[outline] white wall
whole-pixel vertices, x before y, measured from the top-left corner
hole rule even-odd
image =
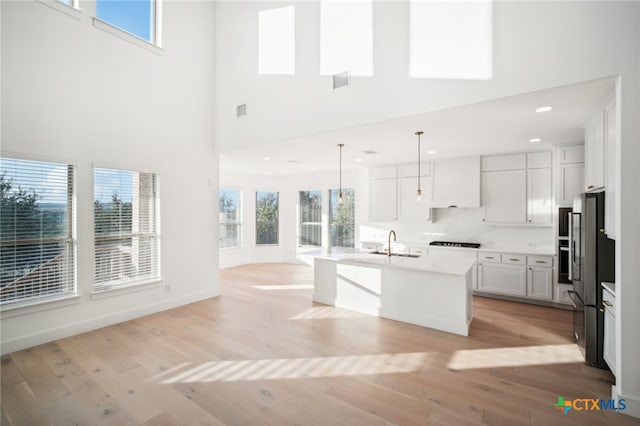
[[[331,91],[329,77],[319,77],[319,2],[290,2],[296,5],[296,77],[257,76],[257,11],[282,6],[275,2],[221,2],[218,7],[217,48],[218,54],[216,112],[217,123],[216,134],[224,140],[223,149],[295,137],[407,115],[617,75],[621,76],[620,181],[619,196],[616,270],[620,300],[618,325],[620,329],[618,370],[616,391],[627,400],[627,413],[640,416],[640,293],[640,225],[636,219],[640,208],[639,173],[640,155],[640,3],[623,1],[533,2],[495,1],[494,6],[494,77],[487,81],[464,81],[408,78],[408,7],[406,2],[374,2],[374,78],[354,78],[350,89]],[[242,120],[235,120],[234,106],[247,102],[249,115]]]
[[[297,244],[299,191],[322,190],[322,201],[323,221],[328,221],[328,191],[339,187],[338,173],[307,174],[288,176],[245,175],[222,172],[220,176],[220,188],[242,190],[242,247],[220,249],[220,268],[250,263],[285,262],[299,262]],[[279,192],[279,244],[275,246],[255,246],[255,191],[268,190]],[[343,171],[343,188],[354,188],[356,201],[355,207],[356,224],[366,220],[367,203],[366,196],[366,173],[362,170]],[[327,247],[327,237],[323,234],[322,246]],[[356,225],[356,242],[359,237],[359,231]]]
[[[2,155],[17,155],[28,158],[67,162],[76,165],[77,233],[77,277],[79,302],[68,306],[15,316],[10,312],[2,312],[2,349],[4,353],[219,294],[217,232],[213,218],[217,217],[218,157],[214,150],[212,121],[214,101],[214,4],[209,2],[164,2],[164,52],[159,55],[96,28],[86,12],[78,20],[37,1],[2,2]],[[154,170],[159,176],[161,215],[162,273],[163,285],[132,293],[94,300],[90,296],[93,286],[93,216],[92,164],[136,170]]]

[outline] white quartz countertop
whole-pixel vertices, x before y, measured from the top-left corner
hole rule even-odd
[[[321,250],[316,257],[336,261],[343,264],[364,264],[421,271],[426,272],[442,273],[456,275],[464,275],[473,267],[476,261],[473,259],[457,257],[453,252],[451,256],[446,255],[436,256],[423,255],[419,257],[391,256],[376,254],[371,254],[370,250],[348,249]]]
[[[392,247],[399,247],[403,246],[414,247],[421,247],[448,250],[453,252],[458,251],[485,252],[493,252],[535,255],[554,256],[557,254],[554,246],[547,246],[528,247],[518,246],[494,245],[481,245],[480,249],[471,248],[436,246],[431,246],[426,242],[416,242],[402,241],[392,241]],[[377,244],[386,247],[387,243],[378,241],[362,241],[360,242],[371,244]]]

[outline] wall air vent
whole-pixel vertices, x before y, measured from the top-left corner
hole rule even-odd
[[[377,153],[375,150],[365,150],[361,152],[365,153],[363,154],[369,155],[373,155]]]
[[[350,78],[349,71],[344,71],[344,72],[333,75],[333,88],[334,90],[340,88],[350,85]]]
[[[247,106],[246,104],[242,104],[237,106],[236,107],[236,117],[239,118],[247,115]]]

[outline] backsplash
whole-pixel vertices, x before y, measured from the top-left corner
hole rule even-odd
[[[554,235],[555,231],[553,226],[543,227],[529,226],[488,225],[482,222],[483,213],[482,209],[433,209],[434,223],[367,223],[359,226],[361,241],[386,241],[390,229],[396,230],[398,242],[428,242],[437,240],[475,242],[481,243],[484,248],[499,247],[526,247],[530,248],[551,247],[555,244]]]

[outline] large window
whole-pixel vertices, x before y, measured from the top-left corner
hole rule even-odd
[[[330,231],[330,247],[354,247],[355,231],[355,195],[353,189],[343,189],[343,203],[338,203],[339,189],[334,189],[330,190],[329,220]]]
[[[158,0],[96,0],[96,17],[100,20],[125,31],[151,43],[158,43],[156,18],[157,16]]]
[[[321,191],[299,191],[299,227],[298,244],[301,246],[322,246],[322,196]]]
[[[354,76],[373,76],[373,17],[371,0],[322,0],[320,4],[320,59],[321,75],[332,75],[348,71]]]
[[[278,245],[278,198],[278,192],[256,191],[256,245]]]
[[[156,177],[153,173],[95,168],[94,173],[94,217],[95,239],[95,290],[101,290],[115,286],[160,279],[159,259],[159,226],[157,218],[157,208]]]
[[[0,221],[0,303],[5,304],[30,300],[49,296],[75,292],[75,272],[73,220],[73,166],[64,164],[22,160],[7,158],[0,158],[0,192],[1,196]]]
[[[461,1],[436,1],[410,0],[410,76],[416,78],[465,79],[491,79],[493,74],[493,32],[492,23],[493,9],[491,0]]]
[[[281,8],[267,10],[259,12],[258,19],[258,74],[291,75],[295,74],[295,9],[293,5]]]
[[[237,247],[241,246],[241,195],[240,191],[234,190],[221,189],[219,196],[219,248],[233,247]]]

